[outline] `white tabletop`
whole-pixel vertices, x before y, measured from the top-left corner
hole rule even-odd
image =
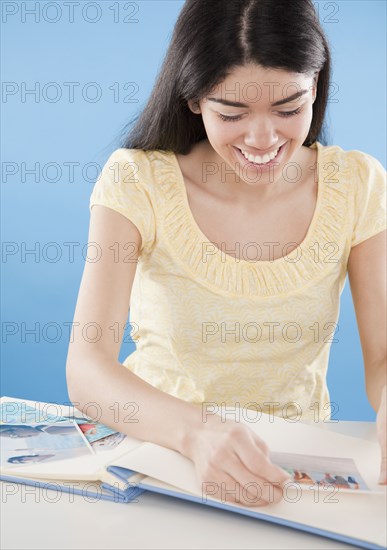
[[[22,549],[105,549],[242,549],[346,549],[355,547],[322,537],[266,522],[170,497],[147,492],[140,495],[136,502],[125,504],[102,500],[89,502],[82,496],[45,490],[1,481],[1,550]],[[376,440],[375,424],[366,422],[340,422],[323,424],[322,429],[331,429],[349,435]]]

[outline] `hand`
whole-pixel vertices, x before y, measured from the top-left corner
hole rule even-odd
[[[381,446],[381,462],[380,471],[379,484],[387,484],[387,431],[386,427],[387,421],[386,417],[387,415],[387,386],[384,386],[381,396],[381,400],[378,411],[376,420],[377,434],[380,446]]]
[[[191,435],[189,443],[185,453],[194,463],[197,475],[202,487],[202,497],[214,497],[224,502],[234,502],[248,506],[261,506],[280,501],[282,497],[284,483],[292,479],[289,474],[271,462],[269,458],[269,449],[265,442],[254,433],[248,426],[229,420],[222,422],[219,416],[215,415],[210,417]]]

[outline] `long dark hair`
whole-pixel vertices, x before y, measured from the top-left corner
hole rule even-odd
[[[169,150],[179,154],[189,154],[193,144],[208,137],[201,117],[190,110],[187,102],[191,99],[198,101],[224,80],[234,68],[251,63],[259,64],[261,67],[311,75],[319,71],[316,100],[313,105],[313,117],[308,135],[303,145],[309,146],[317,140],[327,146],[324,123],[330,81],[331,57],[328,43],[311,0],[186,0],[175,25],[171,41],[150,97],[143,111],[125,126],[120,147],[147,150]],[[127,128],[134,123],[134,127],[128,133]]]

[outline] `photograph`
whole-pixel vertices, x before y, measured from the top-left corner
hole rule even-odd
[[[84,436],[75,423],[71,422],[59,422],[61,423],[41,424],[37,425],[31,424],[0,424],[0,473],[3,473],[11,467],[16,467],[20,464],[29,464],[44,461],[49,461],[69,459],[87,455],[94,454],[94,452]]]
[[[98,422],[91,422],[90,418],[74,416],[69,417],[63,416],[58,418],[58,422],[62,422],[67,420],[71,421],[72,420],[76,423],[83,434],[86,438],[89,443],[93,443],[97,441],[102,440],[109,436],[117,433],[117,431],[105,425]]]
[[[92,422],[92,419],[82,416],[77,416],[73,414],[67,416],[62,414],[58,410],[57,414],[52,414],[47,411],[54,408],[49,406],[46,410],[41,410],[37,407],[32,406],[22,402],[9,401],[5,403],[0,403],[0,432],[2,428],[2,424],[7,424],[34,423],[42,421],[57,422],[75,422],[89,443],[92,443],[113,434],[117,433],[115,430],[98,422]],[[60,427],[56,428],[59,433]]]
[[[90,442],[92,447],[96,452],[107,451],[114,449],[123,441],[125,440],[126,436],[125,434],[118,432],[107,435],[100,438]],[[84,435],[89,439],[87,434]]]
[[[55,407],[50,407],[50,409],[42,410],[36,406],[30,405],[24,402],[12,401],[0,402],[0,425],[5,424],[35,423],[42,422],[55,422],[60,418],[58,411],[54,414],[47,411],[49,410],[54,411]]]
[[[342,490],[355,491],[370,491],[362,477],[353,459],[306,455],[272,452],[270,456],[271,461],[285,470],[292,476],[294,482],[304,488],[309,488],[316,490],[317,486],[336,488]]]

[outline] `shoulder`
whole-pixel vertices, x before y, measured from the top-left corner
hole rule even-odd
[[[150,188],[159,178],[160,173],[166,170],[172,171],[174,167],[174,153],[171,151],[119,148],[111,153],[103,169],[106,173],[107,169],[112,173],[116,173],[116,178],[122,183],[136,183]]]
[[[119,148],[112,152],[107,161],[115,161],[121,163],[135,162],[145,168],[146,167],[151,168],[152,163],[156,160],[164,161],[170,161],[170,160],[174,153],[172,151],[152,150],[135,149],[123,148]]]
[[[338,145],[327,145],[317,144],[324,164],[331,162],[336,163],[339,171],[340,179],[349,178],[353,184],[357,181],[371,180],[374,178],[385,178],[386,170],[378,159],[374,156],[361,150],[355,149],[346,150]]]

